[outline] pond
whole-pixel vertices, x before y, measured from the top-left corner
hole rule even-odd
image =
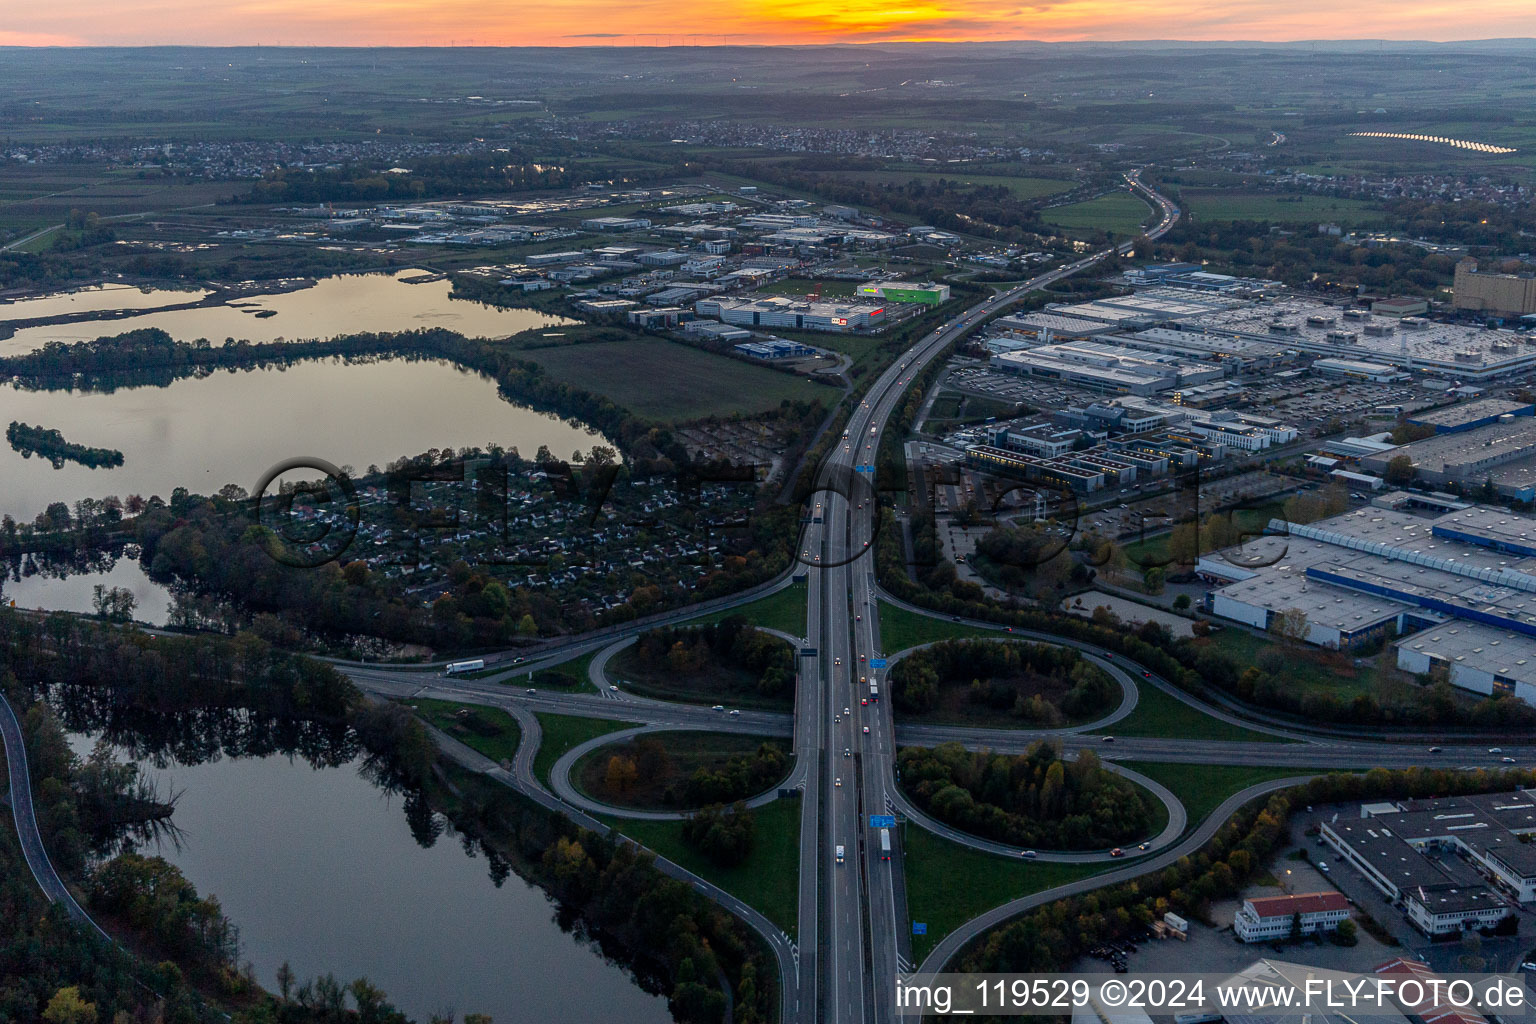
[[[205,338],[217,345],[230,338],[255,342],[324,338],[359,332],[394,332],[437,326],[475,337],[502,338],[533,328],[567,325],[575,321],[528,309],[502,309],[467,300],[450,299],[451,283],[447,279],[414,284],[407,281],[427,274],[421,270],[345,275],[321,279],[314,286],[277,294],[244,296],[228,304],[157,312],[153,310],[112,319],[19,328],[11,338],[0,341],[0,357],[37,350],[49,341],[78,342],[137,329],[159,327],[180,342]],[[196,301],[199,293],[167,290],[148,293],[118,287],[114,290],[64,293],[0,305],[0,327],[8,321],[95,309],[139,309],[150,303],[161,306]]]
[[[280,756],[222,759],[194,766],[144,767],[163,792],[182,792],[174,816],[180,839],[144,848],[175,863],[202,894],[215,894],[240,933],[243,954],[262,985],[275,992],[277,968],[286,961],[301,981],[329,972],[345,983],[363,976],[385,991],[392,1003],[419,1022],[439,1012],[488,1013],[498,1022],[547,1021],[568,1024],[664,1024],[672,1019],[663,998],[643,991],[631,975],[585,939],[561,928],[556,906],[545,893],[513,874],[494,882],[487,859],[447,833],[425,849],[413,836],[399,796],[384,792],[358,772],[358,763],[316,770],[301,760]],[[71,744],[80,752],[89,751],[89,739],[74,733]]]
[[[157,494],[167,499],[177,485],[207,495],[232,482],[251,491],[270,467],[290,457],[311,456],[360,471],[433,448],[500,445],[531,457],[544,444],[559,458],[609,441],[593,430],[502,400],[493,381],[441,360],[386,359],[348,364],[338,359],[308,360],[281,367],[215,372],[206,378],[184,378],[164,387],[123,388],[109,392],[28,391],[0,386],[0,422],[17,421],[60,431],[69,443],[121,450],[125,459],[120,467],[94,469],[70,462],[55,470],[45,458],[25,458],[0,440],[0,512],[28,521],[56,500],[72,504],[79,498]]]

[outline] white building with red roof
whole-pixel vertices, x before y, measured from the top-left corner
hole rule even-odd
[[[1344,895],[1334,891],[1327,891],[1283,896],[1250,898],[1245,900],[1234,918],[1233,928],[1236,935],[1244,942],[1264,942],[1290,937],[1299,915],[1300,933],[1305,935],[1336,930],[1339,923],[1349,916],[1349,904]]]

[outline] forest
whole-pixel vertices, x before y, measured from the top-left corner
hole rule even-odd
[[[638,638],[634,650],[634,660],[645,669],[679,676],[699,673],[713,666],[744,671],[756,675],[755,689],[763,696],[782,696],[792,687],[795,676],[794,656],[791,648],[778,638],[757,630],[745,616],[733,615],[717,622],[698,626],[668,626],[647,631]]]
[[[951,639],[908,654],[894,665],[889,676],[894,701],[901,711],[919,714],[936,709],[946,691],[963,690],[965,700],[973,705],[1048,727],[1106,713],[1116,705],[1120,689],[1103,671],[1089,663],[1074,649],[1053,645]]]
[[[898,755],[899,778],[903,787],[920,807],[948,824],[983,837],[1018,846],[1060,850],[1102,849],[1151,837],[1157,814],[1156,800],[1139,787],[1104,768],[1093,751],[1080,751],[1074,761],[1063,760],[1059,745],[1041,740],[1016,757],[966,749],[957,742],[930,748],[903,748]]]

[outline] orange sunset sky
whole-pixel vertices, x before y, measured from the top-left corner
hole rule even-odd
[[[0,45],[519,45],[664,45],[668,44],[870,42],[900,40],[1125,40],[1129,39],[1274,40],[1365,38],[1441,40],[1536,36],[1536,0],[1484,0],[1474,5],[1438,0],[1143,0],[1131,3],[1096,0],[844,0],[539,0],[530,3],[484,0],[78,0],[48,3],[10,2],[0,30]]]

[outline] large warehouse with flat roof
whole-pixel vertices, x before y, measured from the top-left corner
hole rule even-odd
[[[1260,629],[1272,629],[1283,613],[1304,614],[1308,642],[1348,650],[1396,631],[1397,666],[1415,674],[1444,669],[1453,685],[1485,695],[1512,694],[1536,705],[1536,519],[1496,508],[1474,505],[1434,516],[1372,506],[1308,525],[1271,521],[1271,534],[1200,558],[1197,571],[1216,586],[1206,597],[1209,612]]]

